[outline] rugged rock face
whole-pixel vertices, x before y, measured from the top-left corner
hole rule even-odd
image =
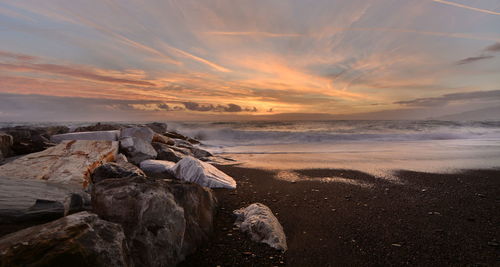
[[[126,128],[121,130],[120,141],[120,147],[125,154],[126,154],[129,161],[137,165],[141,162],[148,159],[156,159],[157,153],[151,144],[153,137],[155,133],[150,129],[146,127],[133,127],[131,128]]]
[[[159,134],[163,134],[167,132],[167,125],[166,123],[154,122],[152,123],[146,124],[145,126],[149,128],[154,131],[154,132]]]
[[[61,134],[51,136],[51,142],[58,143],[59,143],[66,140],[97,140],[114,141],[118,141],[120,133],[120,131],[114,130],[112,131],[101,131],[85,132],[81,132]]]
[[[92,194],[92,201],[95,212],[102,218],[122,225],[126,236],[133,260],[136,266],[172,266],[184,259],[185,255],[194,251],[201,243],[206,241],[213,227],[213,219],[216,201],[211,191],[194,184],[187,184],[180,182],[161,180],[153,180],[142,177],[134,177],[123,179],[109,179],[96,184]]]
[[[153,142],[152,145],[157,152],[157,159],[160,160],[164,160],[168,161],[177,162],[183,158],[184,154],[181,153],[172,149],[167,145],[162,143]]]
[[[17,127],[12,127],[0,129],[1,132],[5,132],[13,137],[13,143],[12,150],[15,155],[22,155],[41,151],[49,147],[53,146],[49,140],[51,135],[58,134],[67,133],[70,128],[63,126],[39,127],[19,126],[15,126]]]
[[[168,145],[174,145],[175,143],[175,141],[174,140],[167,137],[163,135],[159,134],[155,134],[153,137],[152,143],[153,142],[162,143]]]
[[[264,243],[278,250],[286,251],[287,249],[286,237],[283,230],[282,226],[269,208],[263,204],[259,203],[254,203],[245,208],[240,209],[233,212],[237,217],[235,225],[239,227],[241,232],[248,233],[253,241]]]
[[[78,185],[85,188],[89,185],[91,172],[97,167],[106,162],[114,160],[118,149],[118,143],[110,141],[88,141],[81,140],[77,141],[67,141],[43,151],[23,156],[13,161],[0,166],[0,173],[11,178],[26,179],[35,179],[49,181],[57,183],[66,184]]]
[[[99,219],[97,215],[86,212],[80,212],[43,225],[31,227],[4,237],[0,240],[0,266],[107,266],[130,266],[129,253],[122,228],[120,225]]]
[[[175,176],[178,179],[195,183],[199,184],[199,185],[211,188],[223,188],[236,189],[236,181],[231,177],[216,168],[210,164],[201,161],[192,157],[188,156],[179,161],[172,169]]]
[[[184,215],[184,209],[176,203],[174,196],[165,184],[158,181],[153,181],[143,178],[138,177],[123,179],[109,179],[95,185],[92,195],[92,205],[96,213],[103,219],[122,225],[130,248],[132,257],[136,266],[173,266],[180,260],[182,249],[182,242],[186,226]]]
[[[213,225],[217,200],[213,194],[212,190],[195,184],[175,181],[172,181],[169,185],[177,203],[184,208],[184,212],[186,223],[186,229],[184,236],[182,251],[183,260],[185,256],[195,252],[200,245],[207,241],[213,231]]]
[[[3,158],[10,156],[12,152],[11,153],[11,148],[13,144],[13,137],[7,134],[3,133],[0,132],[0,161],[4,159]]]
[[[141,170],[149,177],[163,179],[171,179],[176,177],[173,175],[172,168],[175,164],[174,162],[161,160],[146,160],[142,162],[141,161],[140,166]]]
[[[140,169],[134,165],[130,163],[126,162],[110,162],[102,165],[98,167],[93,171],[92,176],[92,182],[97,183],[103,180],[113,178],[125,178],[137,176],[146,176],[146,174]]]

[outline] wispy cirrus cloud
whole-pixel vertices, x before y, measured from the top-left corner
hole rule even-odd
[[[478,8],[462,4],[454,2],[442,0],[432,0],[432,1],[443,4],[451,6],[457,7],[474,11],[492,15],[500,15],[500,12],[498,12],[490,10]]]
[[[491,91],[478,91],[459,93],[446,94],[438,97],[420,98],[415,99],[411,100],[401,101],[395,102],[395,104],[410,106],[433,106],[446,105],[450,103],[460,101],[464,101],[468,102],[476,100],[492,100],[500,103],[500,90],[493,90]]]

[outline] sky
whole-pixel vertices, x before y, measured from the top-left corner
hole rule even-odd
[[[0,0],[0,121],[179,120],[325,119],[424,119],[478,110],[497,110],[500,105],[500,0],[239,0]]]

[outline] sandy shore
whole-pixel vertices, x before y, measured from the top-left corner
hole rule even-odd
[[[500,266],[500,170],[473,170],[457,174],[432,174],[402,171],[396,174],[397,181],[378,179],[362,172],[339,170],[309,170],[297,171],[301,177],[307,177],[307,181],[291,182],[274,179],[275,173],[263,170],[221,166],[220,169],[234,177],[239,184],[236,191],[215,190],[221,207],[216,220],[216,231],[211,241],[184,262],[181,266],[366,266],[398,266],[402,265],[423,266],[467,265],[478,266]],[[281,222],[287,235],[289,250],[283,255],[263,245],[254,243],[234,229],[232,211],[254,202],[260,202],[269,206]],[[329,183],[321,182],[323,177],[336,177],[341,178]]]

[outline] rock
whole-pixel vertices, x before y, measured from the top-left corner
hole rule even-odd
[[[130,163],[126,162],[119,162],[121,163],[114,162],[110,162],[102,165],[98,167],[93,171],[92,176],[92,182],[97,183],[103,180],[113,178],[124,178],[138,176],[146,176],[146,174],[140,169],[134,165]]]
[[[65,133],[67,134],[53,135],[51,138],[51,142],[55,143],[59,143],[66,140],[93,140],[114,141],[118,141],[120,133],[119,131],[115,130],[113,131],[101,131],[87,132]]]
[[[189,137],[183,135],[176,132],[167,132],[162,135],[164,135],[171,138],[176,139],[186,140],[192,144],[200,144],[200,142],[199,141]]]
[[[159,134],[163,134],[167,132],[167,124],[165,123],[154,122],[152,123],[146,124],[145,126],[149,128],[154,131],[154,132]]]
[[[89,199],[79,186],[71,186],[58,184],[41,180],[34,180],[18,179],[6,177],[0,177],[0,235],[12,232],[20,229],[39,224],[48,222],[59,218],[65,215],[90,208],[90,197]]]
[[[106,162],[113,161],[117,154],[118,146],[118,142],[106,141],[96,141],[80,140],[78,141],[67,141],[43,151],[26,155],[0,166],[0,174],[11,178],[28,179],[35,179],[49,181],[57,183],[66,184],[78,185],[85,188],[90,184],[91,179],[90,175],[94,169]]]
[[[149,177],[161,179],[171,179],[176,177],[173,175],[172,168],[175,164],[174,162],[161,160],[146,160],[142,162],[141,161],[140,166],[141,170]]]
[[[191,150],[192,154],[197,158],[200,159],[213,156],[211,153],[205,150],[201,149],[197,147],[192,147]]]
[[[94,125],[84,126],[76,128],[73,132],[83,132],[102,131],[107,131],[120,130],[120,129],[125,127],[125,125],[119,124],[101,124],[100,122]]]
[[[183,154],[170,148],[169,146],[162,143],[153,142],[152,145],[156,151],[157,153],[157,159],[160,160],[165,160],[175,162],[177,162],[183,158],[184,156]]]
[[[13,144],[13,138],[12,136],[5,133],[1,133],[0,131],[0,160],[4,160],[2,159],[9,156],[12,154],[11,149],[11,148]]]
[[[173,146],[168,146],[169,148],[182,154],[188,156],[193,156],[191,150],[188,148],[179,147]]]
[[[211,188],[223,188],[236,189],[236,183],[234,179],[216,168],[210,164],[201,161],[192,157],[188,156],[179,161],[172,169],[176,178],[178,179],[187,181],[199,184],[199,185]]]
[[[234,225],[238,226],[241,232],[249,234],[253,241],[267,244],[273,248],[283,251],[287,250],[286,236],[285,235],[282,226],[269,208],[263,204],[259,203],[254,203],[245,208],[239,209],[233,212],[237,217]]]
[[[141,162],[148,159],[156,159],[157,153],[151,144],[154,134],[152,130],[146,127],[134,127],[132,128],[126,128],[121,130],[120,147],[127,156],[128,160],[133,163],[138,165]]]
[[[155,134],[153,137],[152,142],[162,143],[168,145],[174,145],[175,143],[175,141],[167,137],[160,134]]]
[[[123,225],[128,242],[136,266],[171,266],[183,260],[185,256],[195,251],[198,246],[207,241],[213,230],[214,216],[217,202],[211,190],[195,184],[177,181],[157,180],[146,179],[141,177],[134,177],[125,179],[110,179],[97,184],[92,194],[92,199],[94,210],[102,218]]]
[[[199,246],[209,240],[210,235],[213,231],[213,225],[217,201],[211,189],[200,186],[196,184],[173,181],[169,183],[171,190],[175,197],[176,201],[184,210],[184,215],[186,222],[186,229],[184,236],[182,250],[182,256],[185,256],[194,253]]]
[[[15,155],[22,155],[37,152],[44,150],[54,145],[49,141],[51,135],[58,134],[67,133],[69,130],[69,128],[64,126],[40,127],[16,126],[17,127],[12,127],[0,129],[1,132],[5,132],[13,137],[13,141],[12,150]]]
[[[99,219],[97,215],[86,212],[80,212],[49,223],[28,228],[11,234],[0,239],[0,266],[123,266],[130,266],[129,253],[122,227],[120,225]]]

